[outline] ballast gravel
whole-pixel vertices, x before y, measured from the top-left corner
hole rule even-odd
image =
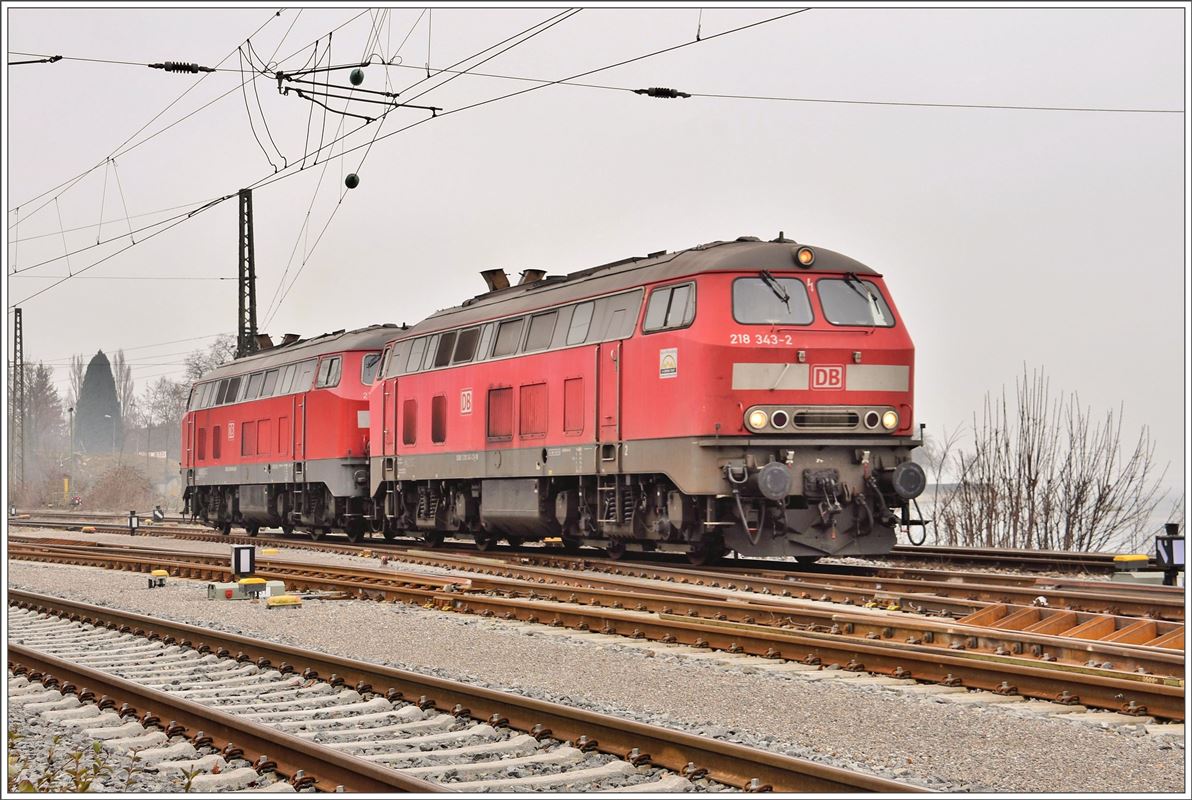
[[[207,601],[203,582],[171,579],[164,588],[147,589],[143,575],[89,568],[9,561],[10,586],[358,658],[719,738],[843,767],[854,768],[942,791],[1059,792],[1180,792],[1186,783],[1182,743],[1142,735],[1138,729],[1100,729],[1059,719],[1023,717],[993,708],[936,703],[932,698],[841,680],[805,680],[784,674],[732,667],[637,648],[601,638],[571,639],[546,626],[527,626],[398,604],[363,601],[306,601],[302,608],[270,610],[255,602]]]

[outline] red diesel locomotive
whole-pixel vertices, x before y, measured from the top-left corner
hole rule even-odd
[[[223,487],[209,486],[210,469],[187,488],[188,496],[208,498],[191,511],[225,527],[231,522],[305,527],[315,534],[340,526],[355,540],[367,532],[416,532],[433,545],[446,535],[473,536],[479,545],[559,537],[565,546],[598,545],[617,557],[631,550],[682,550],[699,564],[731,550],[750,555],[820,556],[883,553],[893,546],[897,524],[914,524],[908,505],[925,487],[925,474],[909,455],[921,442],[912,426],[913,345],[879,274],[845,255],[780,238],[767,243],[751,237],[626,260],[557,277],[530,269],[514,287],[499,269],[484,273],[491,290],[402,330],[375,328],[352,334],[357,366],[386,338],[375,382],[361,380],[336,396],[346,405],[368,387],[367,465],[352,448],[351,415],[324,420],[309,409],[304,421],[348,432],[337,438],[338,456],[351,480],[322,484],[299,457],[250,483],[225,467]],[[219,368],[207,384],[300,358],[293,345]],[[317,344],[321,358],[350,349],[341,343]]]

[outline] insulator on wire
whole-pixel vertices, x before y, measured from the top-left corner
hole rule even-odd
[[[149,68],[162,69],[168,72],[182,72],[187,73],[210,72],[215,72],[213,68],[202,66],[195,63],[167,61],[163,63],[149,64]]]
[[[633,90],[634,93],[651,97],[670,99],[692,97],[689,93],[682,92],[674,89],[662,87],[651,87],[646,89],[637,89]]]

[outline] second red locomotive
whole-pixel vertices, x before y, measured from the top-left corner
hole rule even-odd
[[[925,487],[925,473],[909,456],[920,443],[913,425],[913,344],[879,273],[841,254],[779,238],[767,243],[752,237],[626,260],[557,277],[530,269],[514,287],[499,270],[486,273],[491,290],[403,330],[389,328],[376,380],[367,386],[367,469],[360,469],[359,452],[340,454],[364,480],[331,490],[323,508],[343,509],[312,522],[297,509],[274,504],[266,515],[222,499],[212,522],[343,528],[355,539],[367,531],[416,533],[434,545],[446,535],[471,536],[484,548],[501,539],[513,542],[559,537],[566,546],[595,545],[617,556],[629,551],[682,550],[701,563],[731,550],[750,555],[787,555],[803,558],[888,552],[898,524],[912,523],[908,505]],[[292,495],[312,479],[308,469],[300,484],[291,468],[272,491],[269,483],[239,484],[238,493]],[[240,360],[220,370],[245,371]],[[379,347],[381,329],[367,343]]]

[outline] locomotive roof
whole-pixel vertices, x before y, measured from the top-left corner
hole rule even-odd
[[[325,354],[359,350],[378,350],[395,337],[398,327],[390,323],[348,331],[341,330],[285,345],[280,345],[251,355],[236,359],[204,374],[197,382],[201,382],[254,372],[263,369],[275,367]]]
[[[441,310],[390,339],[412,337],[504,316],[512,315],[699,273],[750,270],[766,270],[775,274],[836,273],[852,272],[861,275],[881,275],[874,270],[843,254],[813,245],[803,245],[782,239],[765,243],[754,237],[742,237],[734,241],[716,241],[673,253],[662,252],[643,257],[633,257],[564,275],[549,276],[540,280],[478,295],[458,306]],[[811,247],[815,253],[814,263],[809,269],[797,265],[793,255],[802,246]]]

